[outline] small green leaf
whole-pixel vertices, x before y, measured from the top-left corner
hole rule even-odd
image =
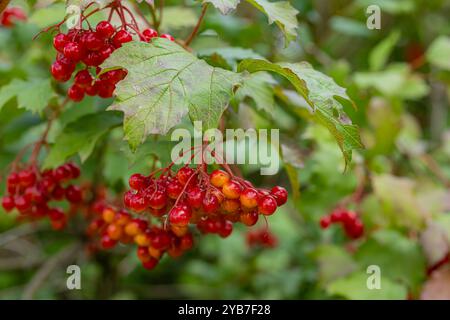
[[[246,0],[251,4],[267,15],[270,24],[274,23],[281,29],[285,36],[286,43],[296,39],[297,36],[298,22],[296,17],[299,12],[287,1],[270,2],[266,0]]]
[[[240,0],[204,0],[203,3],[210,3],[216,8],[223,14],[225,15],[236,9],[237,6],[240,2]]]
[[[426,56],[429,62],[434,65],[445,70],[450,70],[450,37],[446,36],[440,36],[432,42],[426,54]]]
[[[363,272],[355,272],[345,278],[341,278],[331,283],[327,288],[327,292],[332,295],[340,296],[352,300],[403,300],[407,298],[408,291],[405,286],[392,281],[385,277],[381,277],[381,288],[372,290],[368,288],[367,283],[368,278],[370,275]]]
[[[15,79],[7,85],[2,87],[0,90],[0,110],[12,97],[17,97],[18,108],[24,108],[34,113],[41,113],[54,95],[49,79],[32,79],[27,81]]]
[[[274,109],[275,105],[273,85],[277,83],[269,73],[261,72],[256,73],[252,74],[247,78],[246,78],[241,87],[237,91],[235,96],[237,101],[241,101],[248,97],[252,99],[255,103],[256,108],[259,110],[263,110],[269,114],[272,114]]]
[[[128,76],[119,83],[116,90],[117,98],[114,104],[108,109],[123,111],[125,115],[124,128],[125,136],[129,143],[132,150],[136,150],[137,146],[145,141],[146,137],[151,134],[165,134],[174,126],[178,124],[185,115],[189,114],[192,121],[202,121],[204,129],[216,127],[223,112],[227,107],[235,86],[241,81],[241,75],[219,68],[214,68],[185,50],[174,42],[159,38],[154,40],[150,43],[138,42],[130,42],[114,52],[108,60],[101,67],[105,69],[121,67],[128,70]]]
[[[326,127],[333,135],[342,151],[347,165],[351,160],[352,150],[364,148],[360,139],[358,127],[351,124],[349,120],[343,111],[343,107],[335,97],[339,97],[350,101],[345,89],[339,86],[329,77],[313,69],[309,64],[305,63],[289,64],[291,63],[279,63],[277,64],[262,60],[248,59],[241,62],[238,67],[238,71],[242,71],[246,70],[250,72],[269,71],[275,72],[289,80],[296,90],[306,102],[306,106],[298,106],[295,111],[301,116],[309,119]]]
[[[369,63],[371,71],[376,71],[381,69],[385,65],[388,60],[389,56],[400,38],[401,33],[397,29],[396,31],[391,32],[389,36],[379,43],[371,52],[369,58]]]
[[[374,233],[357,251],[355,258],[359,264],[364,270],[371,265],[376,265],[380,267],[381,272],[383,279],[389,278],[394,281],[399,281],[414,291],[418,288],[425,278],[426,260],[418,243],[404,236],[398,232],[390,230],[383,230]]]
[[[48,155],[44,162],[44,168],[52,168],[65,162],[70,157],[78,153],[83,162],[87,159],[92,152],[98,140],[108,131],[113,128],[118,126],[122,123],[120,113],[103,111],[99,113],[86,115],[67,125],[61,134],[57,138]]]

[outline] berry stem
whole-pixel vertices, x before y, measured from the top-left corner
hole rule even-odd
[[[0,15],[8,5],[10,1],[11,0],[0,0]]]
[[[185,41],[185,45],[188,46],[189,46],[198,33],[199,30],[207,11],[209,3],[205,3],[207,4],[203,4],[202,11],[200,16],[198,20],[196,25],[193,30],[189,36]]]

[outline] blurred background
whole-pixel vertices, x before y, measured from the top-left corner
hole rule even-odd
[[[268,220],[273,239],[267,243],[256,243],[247,229],[240,225],[227,240],[211,235],[199,237],[194,249],[176,260],[165,258],[155,270],[148,271],[140,267],[134,251],[119,248],[90,257],[78,243],[83,238],[73,227],[61,233],[52,231],[48,223],[18,224],[16,215],[0,211],[0,299],[32,298],[43,299],[143,299],[164,298],[248,299],[450,299],[449,241],[450,237],[450,20],[450,2],[443,0],[319,0],[313,1],[295,0],[290,2],[298,11],[298,38],[285,48],[282,33],[273,25],[268,25],[266,16],[242,2],[234,13],[224,16],[210,7],[199,35],[190,46],[211,64],[225,64],[232,70],[242,58],[263,56],[271,61],[308,62],[346,88],[357,108],[348,103],[344,107],[352,122],[360,127],[364,149],[354,152],[352,162],[346,170],[343,157],[333,137],[322,127],[304,121],[295,110],[301,107],[288,91],[276,87],[261,103],[275,106],[272,116],[259,111],[254,101],[244,101],[239,108],[229,112],[227,127],[280,128],[282,147],[286,150],[284,168],[275,176],[260,176],[259,167],[241,167],[244,176],[260,187],[280,184],[290,191],[290,201]],[[29,15],[26,23],[19,22],[14,28],[0,28],[0,89],[15,78],[34,76],[49,77],[48,68],[55,56],[49,33],[30,41],[42,29],[60,21],[66,12],[64,2],[44,1],[12,1],[13,5],[22,7]],[[40,116],[18,108],[15,101],[3,102],[0,94],[0,164],[3,179],[8,165],[23,146],[36,140],[43,127]],[[87,176],[97,173],[98,156],[102,155],[102,183],[121,194],[131,173],[146,169],[147,164],[136,160],[130,167],[119,127],[105,137],[82,167]],[[162,28],[177,38],[186,38],[199,16],[201,7],[193,1],[167,0]],[[364,235],[357,239],[349,239],[341,227],[334,225],[322,230],[319,220],[338,207],[355,211],[364,223]],[[78,105],[66,109],[49,137],[53,140],[68,123],[86,114],[105,108],[112,102],[89,97]],[[80,265],[82,273],[82,290],[66,290],[66,267],[70,264]],[[380,266],[382,290],[369,290],[366,285],[368,265]],[[381,29],[369,30],[366,25],[368,5],[378,5],[381,9]],[[262,220],[251,233],[266,228]],[[2,195],[5,188],[2,178],[0,188]]]

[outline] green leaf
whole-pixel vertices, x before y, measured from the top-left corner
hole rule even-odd
[[[207,57],[211,57],[215,55],[219,56],[229,64],[227,65],[233,66],[239,61],[246,59],[265,59],[261,55],[252,50],[238,47],[224,47],[222,48],[211,48],[203,49],[198,52],[198,56],[202,58]]]
[[[31,15],[29,20],[40,28],[43,28],[59,23],[66,13],[66,6],[62,3],[55,3],[47,7],[43,7],[36,10]]]
[[[401,33],[397,29],[396,31],[391,32],[389,36],[379,43],[371,52],[369,58],[369,63],[371,71],[376,71],[381,69],[386,63],[392,51],[400,38]]]
[[[350,254],[343,248],[339,246],[333,245],[319,245],[314,251],[312,255],[317,262],[318,266],[319,282],[321,286],[325,286],[331,282],[337,279],[349,274],[357,269],[357,265]]]
[[[216,8],[223,14],[225,15],[236,9],[237,6],[240,2],[240,0],[204,0],[203,3],[210,3]]]
[[[434,65],[438,67],[446,70],[450,70],[450,37],[446,36],[441,36],[434,40],[427,51],[426,56],[429,62]]]
[[[146,137],[151,134],[165,134],[174,126],[178,124],[185,115],[189,114],[192,121],[202,121],[204,129],[216,127],[223,112],[227,107],[235,86],[241,81],[241,75],[208,65],[205,61],[199,59],[175,43],[165,39],[157,38],[150,43],[132,42],[126,44],[120,49],[116,50],[102,66],[105,70],[120,67],[129,70],[126,78],[118,84],[116,91],[117,98],[115,102],[109,109],[123,111],[125,115],[124,128],[125,136],[129,143],[132,150],[136,150],[137,146],[145,141]]]
[[[48,155],[44,162],[44,168],[53,168],[65,162],[70,157],[78,153],[82,161],[86,160],[92,152],[98,140],[107,132],[111,129],[120,125],[122,121],[120,113],[103,111],[98,113],[86,115],[67,125],[61,134],[57,138]]]
[[[381,289],[368,289],[367,280],[370,275],[363,272],[355,272],[344,278],[339,279],[331,283],[327,288],[327,292],[332,295],[340,296],[352,300],[403,300],[407,298],[408,292],[406,287],[390,280],[382,276],[381,281]]]
[[[351,160],[352,150],[363,148],[359,135],[359,130],[357,126],[350,124],[348,119],[342,110],[342,106],[336,97],[339,97],[350,101],[345,89],[339,86],[329,77],[313,69],[309,64],[305,63],[289,64],[291,63],[279,63],[277,64],[262,60],[248,59],[243,61],[239,64],[238,71],[246,70],[250,72],[269,71],[275,72],[289,80],[299,94],[302,96],[306,103],[306,108],[299,107],[295,110],[299,115],[307,118],[326,127],[333,135],[342,151],[347,165]]]
[[[379,91],[384,95],[390,97],[396,97],[404,99],[419,99],[428,94],[429,88],[420,75],[411,72],[411,70],[406,63],[397,63],[389,66],[384,70],[376,72],[359,72],[355,73],[354,79],[357,85],[361,88],[374,88]]]
[[[251,4],[267,15],[270,24],[274,23],[281,29],[285,36],[286,43],[296,39],[297,35],[298,22],[296,17],[299,12],[287,1],[270,2],[266,0],[246,0]]]
[[[425,258],[418,243],[407,238],[398,232],[390,230],[383,230],[374,233],[359,249],[356,254],[355,258],[361,267],[365,269],[370,265],[376,265],[380,267],[383,280],[388,278],[394,281],[400,281],[414,291],[418,288],[425,278],[425,271],[426,265]]]
[[[49,79],[33,79],[26,81],[18,79],[15,79],[7,85],[2,87],[0,90],[0,109],[12,98],[17,97],[18,108],[24,108],[34,113],[40,113],[48,104],[50,100],[54,95]]]
[[[256,108],[259,110],[263,110],[269,114],[272,114],[275,106],[274,94],[273,90],[273,86],[276,82],[269,73],[263,72],[260,72],[252,74],[247,78],[246,78],[241,87],[237,90],[236,95],[236,100],[241,101],[248,97],[252,99],[255,103]]]

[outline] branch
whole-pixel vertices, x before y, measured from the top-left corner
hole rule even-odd
[[[61,265],[70,261],[74,258],[73,255],[78,251],[80,247],[80,243],[76,243],[66,247],[46,261],[34,276],[29,283],[25,288],[23,292],[22,299],[28,300],[32,299],[37,290],[38,290],[51,274],[54,269]]]
[[[0,0],[0,14],[5,10],[8,5],[10,1],[11,0]]]
[[[203,4],[202,11],[198,21],[197,22],[197,23],[193,30],[185,42],[185,46],[189,46],[189,45],[195,37],[197,34],[199,30],[205,16],[206,12],[208,8],[209,3],[205,3],[207,4]]]

